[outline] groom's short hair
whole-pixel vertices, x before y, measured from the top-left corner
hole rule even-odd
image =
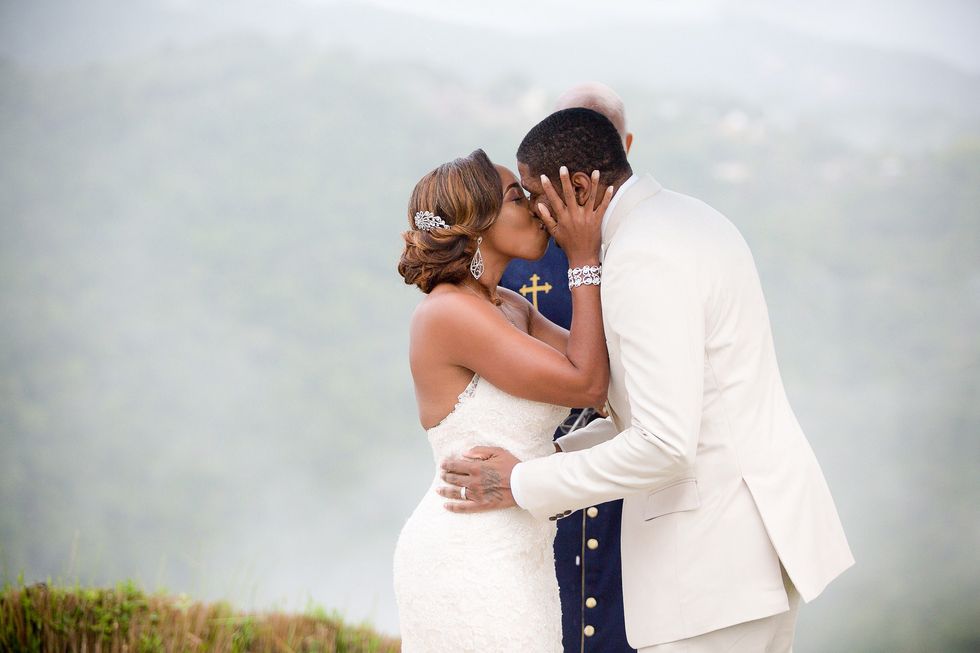
[[[606,181],[618,181],[631,172],[621,137],[612,122],[603,115],[590,109],[575,107],[554,112],[531,129],[524,138],[517,151],[517,160],[527,165],[533,175],[545,174],[554,179],[558,178],[560,165],[567,166],[570,173],[583,172],[590,175],[593,170],[599,170]]]

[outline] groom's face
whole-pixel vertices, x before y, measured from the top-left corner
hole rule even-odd
[[[521,184],[528,193],[531,210],[540,218],[538,204],[543,204],[552,216],[557,215],[546,193],[540,178],[540,173],[536,174],[531,171],[528,165],[522,162],[518,162],[518,172]],[[588,174],[581,172],[573,172],[569,180],[572,185],[572,190],[579,205],[584,205],[591,192],[593,182]],[[565,197],[561,179],[552,177],[550,180],[559,198]],[[602,194],[605,190],[605,186],[599,183],[594,205],[598,207],[602,200]]]
[[[539,175],[532,174],[528,165],[522,162],[518,162],[518,172],[521,184],[529,196],[530,208],[540,218],[537,206],[540,202],[554,215],[553,211],[547,196],[544,192],[542,183]]]

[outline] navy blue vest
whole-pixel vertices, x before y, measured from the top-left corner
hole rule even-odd
[[[558,532],[555,543],[556,572],[560,590],[563,626],[563,647],[565,652],[621,653],[634,651],[626,641],[623,608],[620,548],[621,501],[613,501],[576,512],[558,521]],[[571,295],[567,285],[568,260],[552,239],[544,256],[539,261],[513,260],[502,275],[501,285],[520,293],[551,321],[568,329],[571,322]],[[580,411],[576,409],[556,432],[556,438],[566,433]]]

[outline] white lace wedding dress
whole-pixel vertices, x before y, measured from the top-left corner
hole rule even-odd
[[[511,396],[475,375],[451,413],[427,433],[436,464],[434,481],[401,531],[394,555],[394,585],[399,614],[403,653],[561,653],[561,611],[552,550],[557,525],[552,521],[535,519],[519,508],[474,514],[455,514],[442,508],[446,500],[434,492],[441,483],[439,462],[477,445],[505,447],[521,460],[553,454],[552,435],[569,409]]]

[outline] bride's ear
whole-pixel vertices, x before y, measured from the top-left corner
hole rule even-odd
[[[576,172],[571,175],[571,180],[575,193],[576,201],[579,206],[584,206],[586,203],[590,194],[592,183],[590,176],[582,172]]]

